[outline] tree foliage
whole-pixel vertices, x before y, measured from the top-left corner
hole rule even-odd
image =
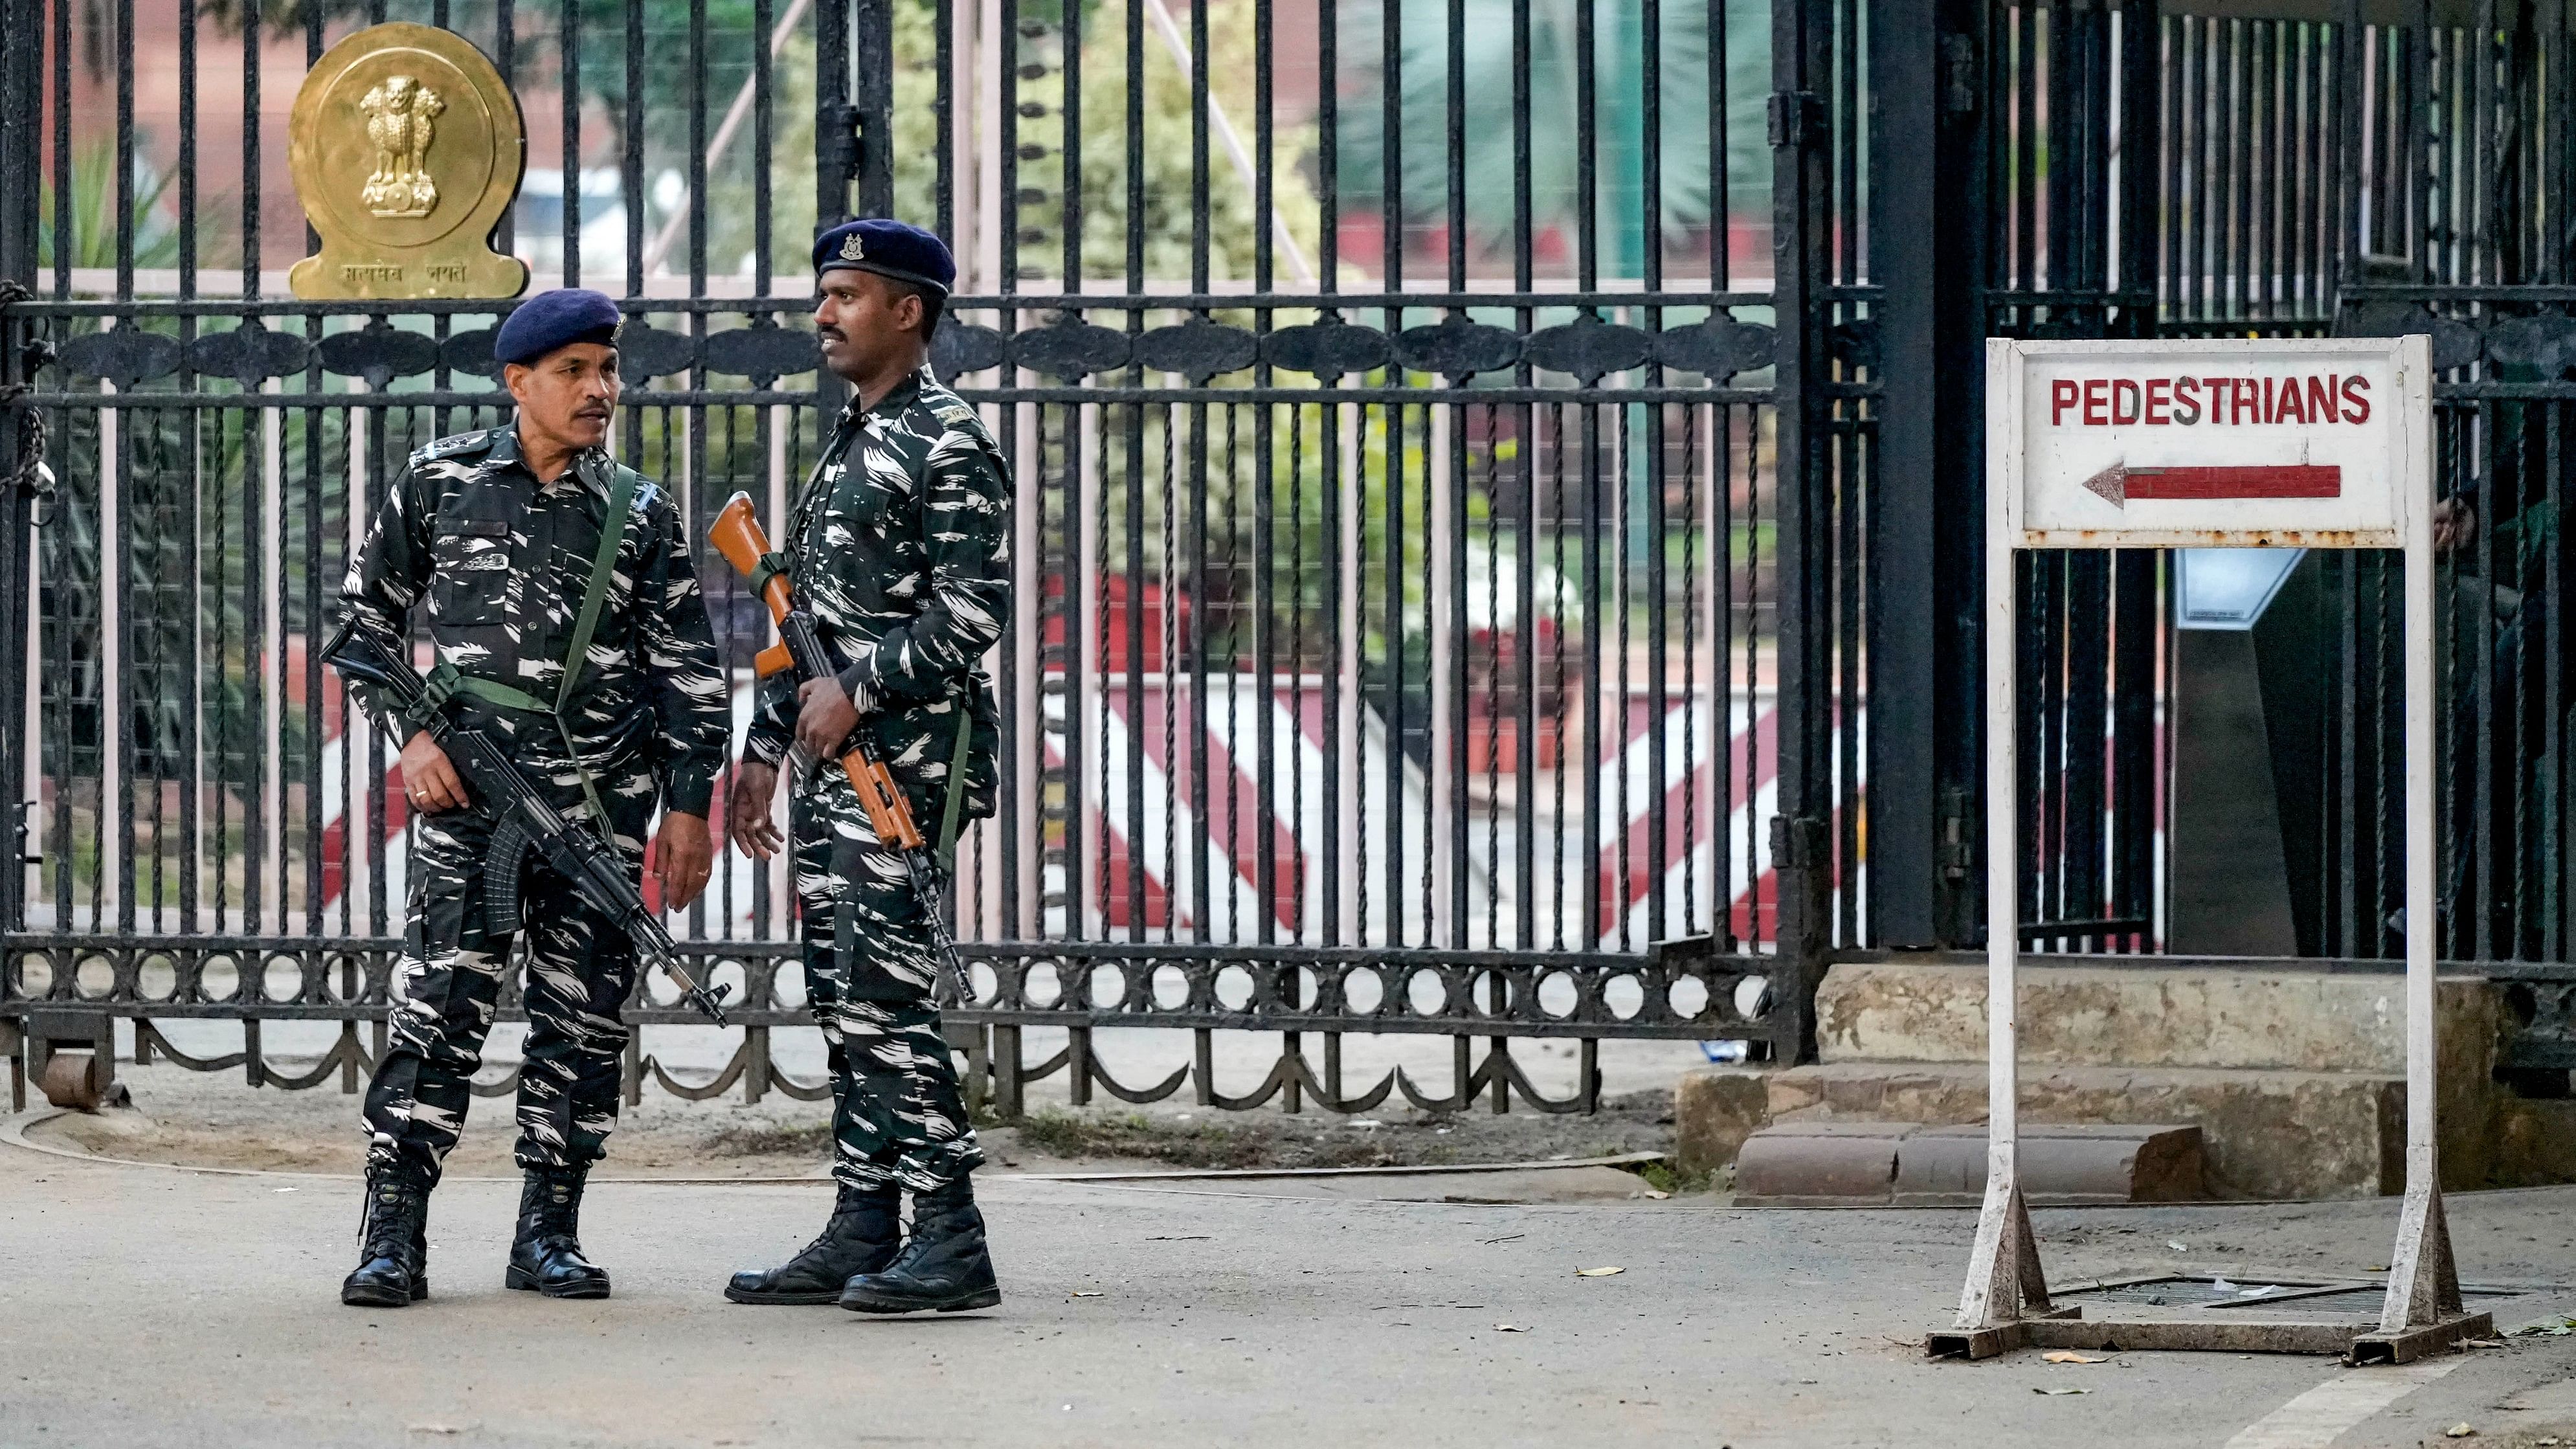
[[[1191,82],[1159,33],[1124,0],[1097,0],[1079,11],[1081,263],[1086,278],[1121,278],[1127,274],[1131,194],[1128,54],[1131,24],[1141,35],[1141,272],[1151,278],[1186,279],[1192,275],[1193,238],[1201,215],[1193,156],[1195,112]],[[1214,115],[1221,107],[1250,156],[1256,144],[1254,10],[1252,0],[1208,0],[1210,115],[1204,213],[1212,279],[1241,280],[1253,277],[1256,239],[1264,226],[1249,185],[1216,135]],[[1019,261],[1022,276],[1061,277],[1067,189],[1063,156],[1065,33],[1059,23],[1022,38],[1023,62],[1039,72],[1018,82]],[[1300,118],[1273,129],[1272,207],[1308,257],[1315,256],[1318,211],[1308,179],[1314,167],[1315,127]],[[928,154],[931,77],[904,64],[898,27],[898,139],[907,123],[921,126],[922,146],[905,141],[900,154]],[[1273,276],[1291,275],[1284,253],[1274,251]],[[1186,33],[1188,5],[1172,6]],[[906,76],[920,100],[906,104]]]
[[[1704,4],[1669,3],[1659,7],[1661,224],[1667,238],[1704,230],[1715,218],[1710,120],[1712,40],[1717,41],[1728,211],[1768,210],[1770,174],[1764,115],[1769,89],[1769,8],[1742,0],[1710,0]],[[1464,0],[1461,161],[1467,227],[1472,245],[1492,251],[1509,246],[1515,225],[1513,0]],[[1582,137],[1577,34],[1581,0],[1531,0],[1529,46],[1531,227],[1572,229],[1577,220]],[[1440,222],[1448,215],[1449,0],[1395,0],[1400,80],[1396,120],[1403,214],[1409,223]],[[1594,7],[1595,203],[1605,238],[1635,227],[1642,213],[1644,27],[1636,0],[1590,0]],[[1385,208],[1384,9],[1364,0],[1341,8],[1336,175],[1344,208]]]

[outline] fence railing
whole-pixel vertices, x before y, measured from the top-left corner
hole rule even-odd
[[[302,1086],[361,1071],[388,999],[411,839],[393,754],[314,657],[352,547],[411,448],[507,416],[490,361],[492,303],[303,303],[276,293],[296,214],[260,107],[356,25],[396,17],[456,28],[490,53],[533,119],[528,187],[495,239],[550,280],[610,285],[627,299],[618,456],[666,482],[695,531],[738,489],[777,534],[837,402],[792,295],[810,224],[865,210],[933,223],[958,251],[962,279],[933,358],[1002,441],[1018,483],[1014,627],[989,659],[1005,708],[1002,810],[963,842],[955,909],[979,991],[954,1017],[996,1099],[1062,1072],[1075,1099],[1195,1090],[1204,1103],[1592,1105],[1605,1038],[1735,1039],[1794,1054],[1826,949],[1862,940],[1863,549],[1872,385],[1851,341],[1869,306],[1850,238],[1863,116],[1852,5],[1791,4],[1806,37],[1774,57],[1767,7],[1470,6],[1464,27],[1404,2],[1287,11],[1262,0],[1046,8],[756,0],[746,21],[636,1],[603,28],[579,5],[373,4],[279,28],[262,11],[0,0],[0,108],[0,270],[37,291],[0,312],[13,415],[42,422],[50,486],[11,500],[0,759],[28,867],[0,881],[0,1015],[70,1035],[132,1018],[140,1050]],[[806,1091],[770,1063],[766,1032],[801,1021],[785,872],[732,856],[674,930],[742,993],[744,1034],[715,1078],[686,1080],[635,1052],[629,1089]],[[1102,1067],[1089,1033],[1129,1026],[1196,1034],[1183,1075],[1133,1086]],[[741,718],[766,624],[728,569],[700,568]],[[1450,1080],[1343,1079],[1342,1037],[1449,1037]],[[1275,1037],[1278,1063],[1247,1095],[1219,1089],[1211,1034]],[[279,1073],[258,1028],[295,1019],[344,1024],[325,1058]],[[1539,1037],[1579,1043],[1572,1094],[1534,1084],[1509,1044]],[[243,1052],[194,1058],[151,1023],[239,1018]],[[239,115],[200,103],[201,66],[243,75]],[[166,43],[180,59],[176,92],[151,93],[134,57]],[[1763,101],[1776,88],[1816,99],[1774,135]],[[1064,1030],[1063,1051],[1023,1061],[1028,1029]],[[633,1017],[656,1030],[679,1019],[644,987]]]

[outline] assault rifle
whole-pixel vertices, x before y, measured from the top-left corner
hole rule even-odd
[[[791,669],[799,685],[814,679],[836,680],[838,673],[816,630],[814,617],[802,604],[772,552],[748,494],[737,491],[723,506],[710,530],[710,540],[722,556],[749,579],[773,615],[781,642],[759,652],[754,661],[756,675],[763,677]],[[854,733],[839,758],[879,841],[896,847],[961,1004],[974,1001],[973,987],[944,916],[939,880],[945,867],[914,821],[907,799],[884,764],[872,755],[863,737]],[[963,788],[963,781],[952,777],[947,786],[952,793]],[[966,718],[961,712],[961,744]]]
[[[495,932],[513,932],[521,925],[519,895],[526,856],[535,851],[592,909],[609,918],[630,937],[645,965],[659,966],[683,991],[688,1002],[721,1026],[727,1022],[720,1002],[731,988],[700,985],[680,962],[674,940],[628,877],[626,864],[601,834],[564,819],[513,761],[509,744],[458,718],[449,699],[432,697],[430,686],[406,659],[390,656],[355,629],[355,618],[345,620],[325,645],[322,658],[351,679],[364,680],[384,691],[395,712],[427,729],[456,767],[461,779],[498,817],[483,866],[487,924]]]

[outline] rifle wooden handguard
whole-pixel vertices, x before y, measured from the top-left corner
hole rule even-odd
[[[924,849],[927,843],[914,822],[907,799],[885,766],[855,746],[840,761],[879,840],[906,851]],[[722,556],[746,577],[756,577],[769,545],[747,493],[736,493],[721,509],[708,535]],[[763,678],[794,667],[793,655],[783,637],[754,656],[755,675]],[[773,574],[762,593],[775,623],[783,622],[794,609],[794,599],[788,579]]]

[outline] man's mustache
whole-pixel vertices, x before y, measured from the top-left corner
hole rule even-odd
[[[817,328],[817,337],[838,341],[845,341],[846,337],[842,330],[834,326],[822,325]]]

